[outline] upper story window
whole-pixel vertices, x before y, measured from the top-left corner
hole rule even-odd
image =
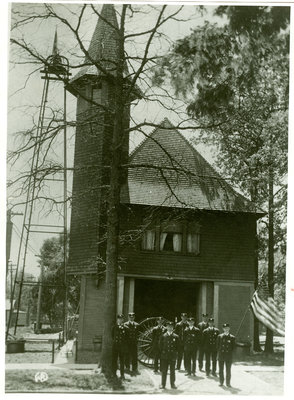
[[[160,235],[160,251],[168,251],[181,252],[182,250],[182,233],[181,233],[162,232]]]
[[[143,233],[142,240],[142,249],[145,250],[155,250],[155,230],[147,230]]]
[[[178,223],[173,223],[171,224],[165,224],[161,227],[160,240],[160,251],[180,252],[182,251],[183,233],[183,229],[182,224]]]
[[[200,226],[196,223],[189,223],[181,221],[183,222],[170,223],[166,223],[156,227],[144,231],[142,237],[142,244],[141,246],[142,250],[166,252],[194,255],[200,254]]]
[[[200,234],[196,233],[188,233],[187,236],[187,251],[188,253],[192,253],[199,254],[200,250]]]
[[[189,224],[187,234],[187,253],[199,254],[200,252],[200,225],[196,224]]]

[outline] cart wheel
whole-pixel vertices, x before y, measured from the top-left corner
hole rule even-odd
[[[144,320],[139,323],[138,348],[138,361],[144,365],[153,369],[154,365],[154,358],[152,348],[152,329],[157,325],[157,321],[158,317],[151,317]]]

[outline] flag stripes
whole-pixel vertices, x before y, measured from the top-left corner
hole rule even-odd
[[[285,333],[283,327],[283,321],[279,315],[280,313],[274,302],[274,301],[271,297],[266,300],[262,300],[256,291],[253,296],[251,303],[251,307],[257,319],[261,322],[268,328],[275,332],[279,333],[280,335],[285,336]]]

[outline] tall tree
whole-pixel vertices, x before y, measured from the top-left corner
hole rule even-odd
[[[275,193],[286,192],[285,178],[287,171],[287,138],[289,78],[288,74],[289,58],[289,8],[261,6],[257,7],[247,6],[241,7],[223,6],[217,8],[215,14],[225,17],[225,24],[209,23],[197,28],[188,36],[176,42],[169,52],[155,69],[154,80],[155,84],[162,84],[167,80],[171,82],[176,92],[189,102],[188,113],[200,123],[217,125],[217,128],[202,130],[201,139],[217,145],[219,151],[218,162],[229,175],[233,183],[255,203],[257,207],[267,208],[267,229],[268,283],[270,295],[274,297],[274,277],[273,273],[275,244],[275,229],[281,231],[274,217],[280,201],[275,201]],[[268,330],[265,350],[270,353],[273,349],[272,333]],[[259,350],[257,322],[255,319],[255,350]],[[256,250],[256,287],[258,284],[258,263]]]
[[[157,127],[153,120],[138,123],[131,118],[131,126],[125,126],[124,114],[129,108],[138,84],[141,90],[141,97],[164,106],[169,111],[173,109],[173,99],[169,97],[167,92],[163,91],[157,94],[153,92],[148,75],[148,70],[158,56],[159,47],[152,44],[157,38],[162,42],[164,36],[161,30],[165,23],[176,18],[181,11],[182,7],[175,7],[168,10],[166,6],[142,7],[131,5],[123,5],[119,7],[119,20],[118,27],[103,17],[100,9],[91,4],[60,8],[50,4],[43,4],[36,12],[21,8],[15,8],[13,23],[13,33],[11,41],[14,48],[21,52],[20,62],[33,62],[37,64],[49,64],[43,53],[19,35],[23,28],[36,21],[44,22],[52,19],[65,27],[76,47],[70,47],[65,55],[69,56],[70,67],[75,68],[92,66],[106,79],[112,83],[113,93],[113,102],[109,104],[104,104],[100,101],[86,94],[70,83],[66,82],[68,89],[74,91],[79,97],[84,99],[90,104],[108,113],[111,122],[106,122],[108,141],[113,144],[108,164],[103,166],[107,172],[107,184],[104,185],[106,200],[103,204],[105,208],[105,227],[104,244],[106,248],[106,256],[102,261],[105,266],[105,276],[106,282],[104,330],[102,344],[102,357],[101,361],[102,371],[108,376],[112,376],[111,355],[112,348],[111,333],[111,327],[115,321],[116,307],[116,288],[118,265],[119,243],[119,223],[121,211],[120,204],[120,186],[129,164],[122,157],[123,138],[135,131],[145,135],[144,127]],[[118,60],[111,63],[111,68],[106,69],[103,64],[92,57],[83,38],[81,28],[89,16],[89,13],[103,20],[114,32],[118,45]],[[47,155],[49,148],[62,127],[58,119],[59,113],[53,113],[53,118],[40,140],[45,143],[45,148],[42,154]],[[50,163],[46,157],[42,161],[40,171],[35,171],[39,190],[38,197],[40,198],[42,184],[47,176],[62,170],[62,166],[57,163]],[[33,129],[25,132],[25,144],[16,152],[11,155],[17,158],[36,145]],[[142,30],[138,23],[135,31],[132,27],[130,21],[141,12],[146,17],[150,18],[150,27]],[[97,124],[97,113],[93,119],[87,122],[91,125]],[[129,64],[129,71],[125,77],[125,64]],[[25,182],[29,175],[21,175]],[[125,28],[130,23],[129,31]],[[96,190],[93,186],[88,190]],[[74,120],[71,125],[76,125]],[[109,5],[103,7],[114,7]],[[25,183],[22,188],[26,188]]]

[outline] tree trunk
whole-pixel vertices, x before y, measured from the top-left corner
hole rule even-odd
[[[42,293],[43,277],[44,269],[43,265],[41,265],[40,278],[38,294],[37,308],[36,323],[36,333],[38,333],[40,331],[41,327],[41,316],[42,298]]]
[[[115,120],[113,134],[113,152],[110,181],[110,189],[108,207],[107,234],[106,261],[106,280],[104,314],[104,327],[102,343],[102,349],[101,364],[102,370],[108,378],[112,375],[111,361],[112,357],[112,327],[115,323],[117,288],[117,270],[118,258],[119,236],[119,217],[120,195],[119,163],[120,155],[116,149],[118,149],[119,133],[121,132],[119,128],[119,122],[116,117]]]
[[[255,223],[255,241],[254,246],[255,244],[254,255],[254,273],[255,277],[254,282],[254,289],[256,290],[258,286],[259,274],[258,250],[258,239],[256,225]],[[261,352],[262,350],[260,345],[259,330],[259,321],[254,314],[253,323],[254,330],[253,333],[254,333],[253,338],[253,350],[257,352]],[[251,201],[255,204],[256,204],[257,194],[257,185],[253,184],[251,188]]]
[[[273,299],[274,295],[274,220],[273,197],[274,199],[273,192],[273,170],[270,164],[269,171],[269,193],[268,204],[269,210],[268,233],[268,284],[269,294]],[[273,353],[273,331],[267,328],[266,334],[265,351],[267,353]]]
[[[29,298],[27,305],[26,321],[26,326],[28,327],[30,326],[30,322],[31,308],[31,299]]]
[[[124,114],[125,106],[123,84],[124,50],[124,22],[126,6],[125,4],[122,11],[119,44],[119,61],[116,68],[117,73],[115,85],[115,95],[114,120],[112,142],[112,156],[110,162],[110,185],[107,209],[107,234],[106,257],[106,279],[104,311],[104,327],[102,341],[101,368],[106,377],[109,378],[113,376],[112,365],[112,329],[116,319],[117,293],[117,274],[118,264],[119,242],[120,191],[121,173],[121,153],[124,134]]]

